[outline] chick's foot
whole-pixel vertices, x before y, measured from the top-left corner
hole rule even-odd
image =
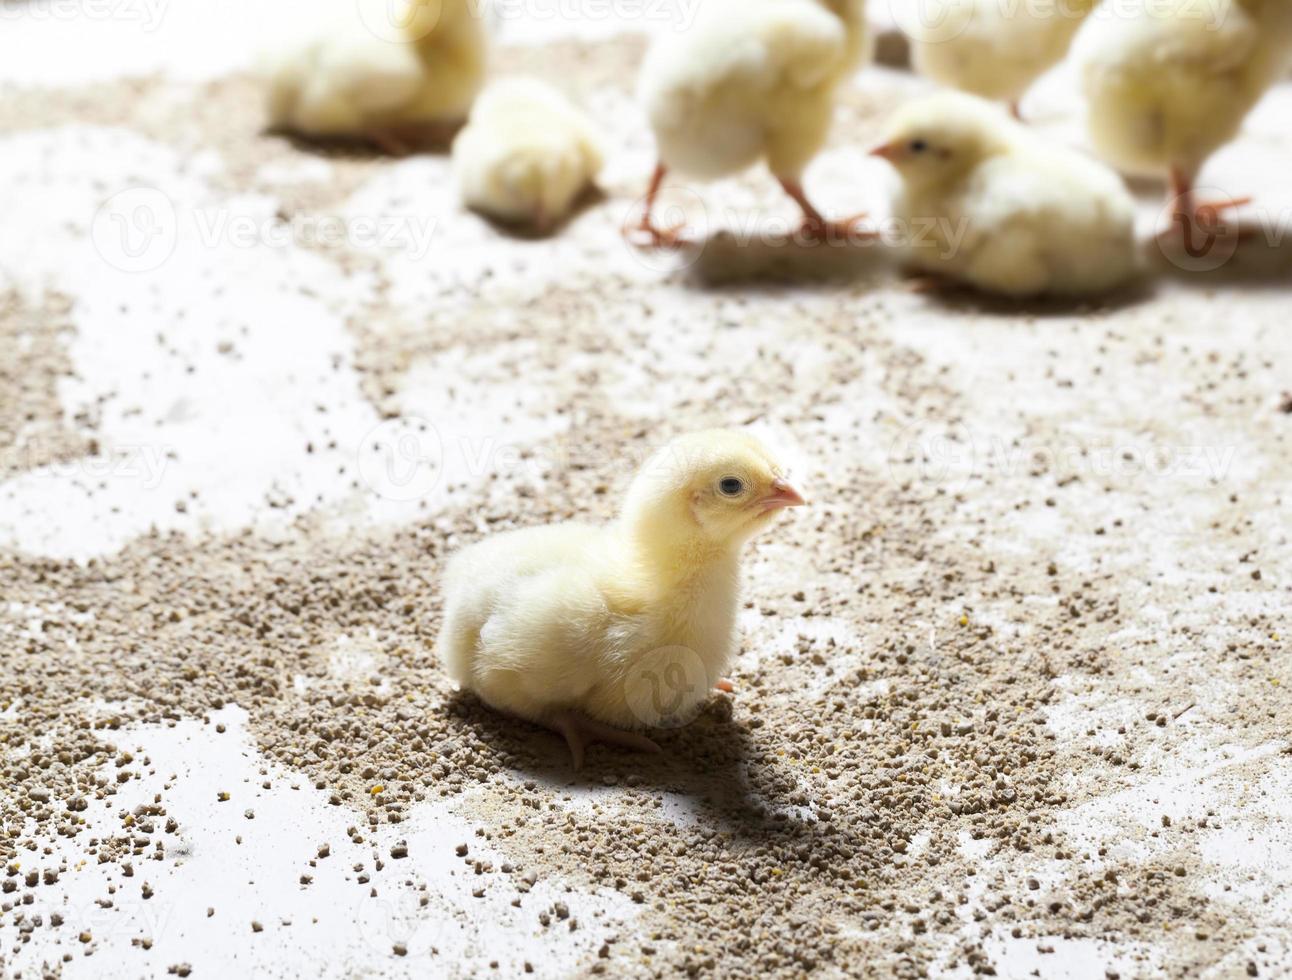
[[[804,215],[799,234],[811,241],[835,244],[875,238],[874,233],[861,230],[858,225],[867,215],[863,212],[842,220],[829,221],[812,203],[798,180],[779,178],[779,182],[786,193],[798,204]]]
[[[691,237],[686,233],[687,227],[683,222],[665,229],[655,226],[648,216],[644,216],[640,223],[628,232],[627,236],[632,244],[645,247],[666,248],[681,248],[692,243]]]
[[[662,750],[653,740],[639,733],[621,730],[592,719],[576,711],[565,711],[552,716],[548,725],[565,738],[571,752],[574,769],[579,771],[583,766],[587,747],[596,743],[622,747],[630,750],[657,754]]]
[[[1172,168],[1170,176],[1171,192],[1171,220],[1169,226],[1156,236],[1161,245],[1177,238],[1187,254],[1195,258],[1205,256],[1217,240],[1240,240],[1251,237],[1252,231],[1224,221],[1221,214],[1249,204],[1253,199],[1249,196],[1224,198],[1209,200],[1198,200],[1192,178],[1179,168]]]
[[[1255,229],[1242,227],[1236,222],[1227,222],[1222,217],[1223,212],[1241,207],[1251,202],[1250,196],[1213,201],[1195,202],[1184,208],[1177,207],[1172,214],[1171,224],[1156,235],[1161,245],[1174,244],[1192,258],[1201,258],[1207,256],[1218,241],[1239,242],[1252,238],[1256,233]]]
[[[657,199],[669,169],[663,162],[658,162],[654,170],[647,191],[643,199],[642,217],[634,228],[625,231],[625,235],[631,244],[647,247],[664,248],[678,248],[690,244],[691,240],[685,233],[686,227],[685,223],[679,223],[668,228],[660,228],[654,223],[653,216]]]

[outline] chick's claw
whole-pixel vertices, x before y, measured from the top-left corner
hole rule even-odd
[[[631,243],[640,247],[648,247],[672,249],[684,247],[693,243],[692,238],[687,233],[686,223],[680,223],[663,229],[655,225],[648,216],[644,216],[639,224],[627,234]]]
[[[661,752],[659,745],[645,735],[616,728],[594,720],[576,711],[564,711],[553,715],[549,723],[551,728],[565,738],[571,752],[574,770],[580,770],[583,766],[587,747],[596,743],[622,747],[634,751],[653,753]]]

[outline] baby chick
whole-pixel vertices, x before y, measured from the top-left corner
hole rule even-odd
[[[986,291],[1015,296],[1088,294],[1106,290],[1128,278],[1135,268],[1134,203],[1118,176],[1100,163],[1042,138],[1010,117],[997,105],[963,93],[943,92],[905,105],[888,125],[886,142],[872,152],[896,167],[904,182],[892,211],[908,240],[907,253],[912,264],[926,272],[959,280]]]
[[[504,222],[527,223],[542,233],[566,215],[577,196],[590,184],[602,166],[602,155],[592,121],[552,87],[534,78],[512,78],[492,83],[477,100],[468,123],[453,143],[453,162],[466,205]]]
[[[649,187],[639,229],[658,245],[676,241],[679,229],[663,231],[655,227],[651,213],[665,175],[672,169],[698,181],[737,174],[762,160],[803,212],[805,232],[822,236],[835,227],[850,231],[853,220],[832,225],[808,199],[801,182],[803,171],[824,144],[832,118],[836,88],[861,64],[869,48],[862,0],[708,0],[689,32],[661,35],[644,60],[639,88],[656,140],[659,161]]]
[[[546,726],[564,735],[578,769],[588,744],[597,740],[645,751],[659,751],[652,739],[627,729],[686,720],[727,666],[736,646],[740,548],[782,509],[805,503],[767,449],[749,434],[715,429],[679,437],[652,456],[634,478],[617,519],[606,527],[571,523],[505,532],[465,549],[450,561],[444,580],[445,616],[438,647],[453,679],[494,708]]]
[[[261,68],[268,84],[268,115],[271,128],[314,138],[356,138],[366,140],[391,153],[405,153],[411,145],[444,141],[465,117],[483,80],[485,65],[485,35],[476,0],[354,0],[344,3],[330,0],[319,8],[317,30],[301,41],[265,54]]]
[[[991,99],[1007,101],[1017,118],[1019,99],[1038,77],[1062,60],[1079,26],[1095,6],[1098,0],[1066,0],[1052,4],[1012,3],[996,0],[956,0],[925,0],[918,5],[921,24],[931,27],[912,36],[911,57],[917,71],[942,84]],[[945,38],[936,28],[945,24]]]
[[[1087,22],[1074,41],[1073,50],[1089,105],[1088,127],[1097,151],[1116,167],[1137,175],[1170,174],[1173,227],[1178,224],[1188,248],[1199,225],[1215,225],[1216,211],[1246,203],[1246,198],[1200,204],[1192,193],[1202,164],[1213,152],[1236,135],[1246,114],[1284,71],[1292,54],[1292,2],[1281,0],[1125,0],[1116,17],[1096,17]]]

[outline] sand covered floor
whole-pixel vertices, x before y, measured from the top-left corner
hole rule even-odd
[[[513,236],[460,209],[444,155],[390,157],[306,147],[260,133],[260,100],[236,25],[258,23],[254,4],[163,6],[161,20],[89,22],[38,0],[2,4],[0,119],[0,972],[7,976],[715,976],[1292,977],[1292,188],[1286,180],[1292,83],[1274,92],[1204,175],[1207,185],[1256,194],[1266,230],[1213,270],[1183,270],[1157,254],[1148,282],[1100,304],[1018,306],[908,288],[880,246],[786,243],[797,216],[766,175],[668,191],[666,206],[703,232],[705,247],[659,256],[623,242],[652,164],[652,144],[631,90],[647,33],[669,22],[503,20],[497,71],[542,73],[568,88],[602,124],[609,152],[600,192],[550,241]],[[748,552],[734,695],[716,694],[694,724],[660,734],[660,757],[594,749],[577,775],[555,735],[493,715],[451,689],[435,653],[444,557],[493,530],[569,518],[608,519],[638,461],[676,432],[746,424],[788,448],[812,506],[787,517]],[[848,87],[831,145],[806,178],[829,213],[883,213],[888,173],[865,153],[887,111],[924,85],[898,69],[870,68]],[[1039,127],[1080,135],[1070,84],[1054,77],[1025,105]],[[1163,189],[1143,186],[1146,247]]]

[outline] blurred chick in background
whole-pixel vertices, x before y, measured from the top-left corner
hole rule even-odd
[[[659,161],[649,187],[639,228],[656,244],[676,242],[679,229],[659,230],[653,223],[654,203],[667,172],[674,170],[691,179],[710,180],[739,173],[762,160],[804,213],[804,231],[821,237],[835,228],[850,231],[854,220],[832,225],[810,201],[802,186],[803,171],[824,144],[832,120],[836,90],[869,54],[863,0],[708,0],[689,32],[662,35],[647,54],[638,86],[656,139]]]
[[[599,741],[647,751],[659,751],[652,739],[627,729],[685,719],[707,696],[735,652],[741,546],[769,524],[782,509],[804,503],[768,450],[749,434],[716,429],[680,437],[655,454],[633,479],[617,521],[603,527],[572,523],[510,531],[468,547],[451,560],[444,578],[445,616],[437,647],[455,681],[494,708],[554,729],[567,739],[576,769],[581,766],[587,744]],[[668,717],[658,717],[642,707],[657,706],[662,682],[669,701]]]
[[[987,98],[1008,102],[1014,116],[1019,117],[1018,101],[1037,78],[1063,59],[1075,33],[1099,0],[1056,0],[1052,3],[1014,2],[1007,0],[923,0],[917,5],[922,29],[911,32],[911,61],[918,72],[942,84]]]
[[[311,138],[349,138],[365,140],[398,155],[413,147],[444,142],[464,119],[485,77],[486,37],[477,0],[329,0],[315,8],[317,19],[310,22],[301,39],[283,43],[262,57],[262,71],[268,83],[268,115],[271,128]]]
[[[886,141],[872,152],[895,166],[904,184],[892,208],[907,240],[905,250],[911,264],[924,272],[964,282],[985,291],[1018,297],[1048,294],[1072,296],[1106,291],[1129,278],[1135,269],[1134,204],[1119,176],[1098,162],[1065,147],[1051,143],[1014,120],[996,104],[961,93],[945,92],[914,101],[899,109],[886,130]]]
[[[453,163],[466,206],[503,222],[525,224],[540,233],[546,232],[568,214],[574,202],[596,177],[603,160],[593,122],[558,91],[536,78],[510,78],[491,83],[474,105],[468,124],[458,135],[453,144]]]
[[[1118,5],[1119,17],[1093,17],[1079,33],[1073,47],[1089,106],[1088,125],[1093,144],[1104,158],[1125,172],[1138,175],[1170,175],[1173,231],[1177,225],[1189,248],[1200,225],[1215,228],[1218,210],[1247,203],[1247,197],[1200,203],[1193,193],[1198,173],[1207,157],[1236,135],[1246,114],[1286,69],[1292,52],[1292,2],[1288,0],[1125,0]]]

